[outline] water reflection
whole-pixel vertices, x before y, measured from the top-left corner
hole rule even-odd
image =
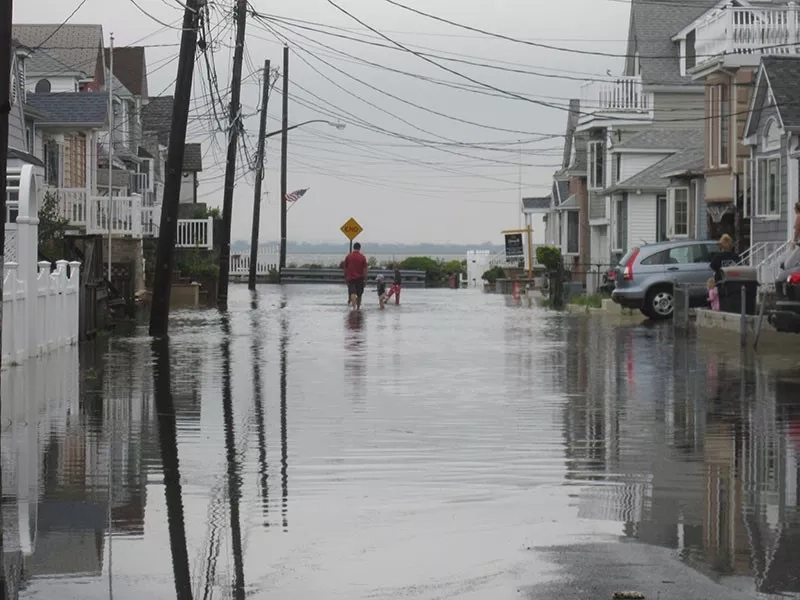
[[[281,437],[281,472],[282,502],[281,506],[283,531],[288,531],[288,450],[287,397],[289,327],[286,309],[286,301],[285,296],[281,306],[280,321],[280,345],[279,349],[280,359],[280,415]]]
[[[258,447],[258,462],[259,490],[261,498],[263,521],[264,527],[269,527],[269,470],[267,454],[266,423],[266,414],[264,400],[264,392],[262,378],[262,362],[263,358],[262,345],[266,334],[263,325],[263,316],[259,306],[258,291],[253,291],[251,299],[251,313],[250,324],[252,332],[251,353],[252,357],[253,389],[254,408],[256,420]]]
[[[232,584],[233,597],[237,600],[243,600],[245,596],[245,587],[241,527],[240,507],[242,482],[242,471],[237,454],[234,425],[231,358],[231,337],[230,318],[228,314],[222,314],[222,396],[227,467],[227,475],[231,533],[231,541],[234,565],[234,576]]]
[[[361,411],[364,406],[364,380],[366,369],[367,349],[366,345],[365,318],[364,313],[360,311],[350,311],[347,315],[345,325],[344,346],[345,374],[345,387],[346,393]]]
[[[166,501],[170,551],[171,551],[176,597],[180,600],[191,600],[193,596],[186,533],[179,459],[178,454],[176,416],[172,392],[171,358],[168,337],[152,340],[152,349],[154,357],[153,379],[164,487]]]

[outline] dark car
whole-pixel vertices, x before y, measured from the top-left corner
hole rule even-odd
[[[769,322],[777,331],[782,332],[800,333],[800,248],[796,247],[780,266],[781,270],[775,283],[775,307],[769,315]]]

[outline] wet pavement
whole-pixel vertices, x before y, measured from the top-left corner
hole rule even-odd
[[[402,306],[379,311],[373,294],[361,315],[349,313],[337,286],[263,287],[254,302],[242,286],[233,289],[229,319],[213,311],[175,313],[169,344],[152,344],[143,331],[50,355],[2,373],[3,563],[11,598],[165,598],[398,599],[610,598],[613,590],[638,589],[649,599],[798,597],[800,582],[794,559],[800,550],[797,455],[800,450],[800,372],[797,359],[742,355],[728,344],[701,344],[666,327],[557,314],[516,306],[507,297],[452,290],[408,290]]]

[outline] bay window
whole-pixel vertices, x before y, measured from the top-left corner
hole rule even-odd
[[[756,205],[756,215],[761,217],[776,216],[780,216],[780,196],[781,192],[780,169],[780,157],[773,158],[762,158],[757,161],[757,185],[758,195]]]

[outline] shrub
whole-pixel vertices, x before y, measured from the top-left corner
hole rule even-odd
[[[558,271],[563,265],[563,260],[560,248],[549,246],[541,246],[536,249],[536,258],[537,262],[545,267],[549,271]]]
[[[503,268],[499,266],[495,266],[483,273],[482,278],[487,281],[490,285],[494,285],[498,279],[502,279],[505,278],[505,272]]]

